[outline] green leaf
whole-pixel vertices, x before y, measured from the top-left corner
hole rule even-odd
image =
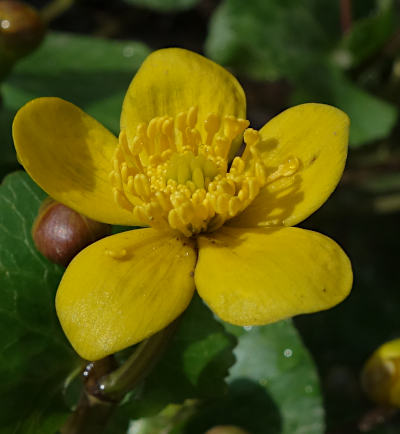
[[[69,374],[79,366],[79,359],[66,341],[58,322],[55,311],[54,302],[55,292],[63,270],[59,267],[50,263],[35,250],[30,233],[32,224],[42,200],[46,196],[25,173],[18,172],[8,176],[0,187],[0,352],[0,403],[0,419],[1,433],[36,434],[54,433],[66,416],[68,410],[64,404],[62,394],[64,382]]]
[[[12,162],[16,162],[11,139],[11,121],[16,111],[29,100],[39,97],[48,96],[57,96],[74,103],[86,111],[115,133],[119,133],[119,121],[123,97],[134,75],[149,51],[143,44],[131,41],[114,41],[98,38],[56,33],[49,33],[41,47],[31,55],[18,63],[7,80],[3,84],[2,90],[3,104],[0,114],[0,145],[1,155],[12,155]]]
[[[178,10],[184,10],[189,9],[196,5],[200,0],[126,0],[124,1],[133,5],[143,7],[160,11],[164,12]]]
[[[313,77],[306,73],[302,76],[299,76],[297,91],[293,94],[292,102],[297,104],[305,102],[318,102],[331,104],[345,111],[349,116],[351,121],[350,136],[350,144],[354,147],[358,147],[376,140],[384,138],[391,132],[397,120],[398,115],[398,111],[395,106],[366,92],[346,78],[343,73],[336,68],[332,66],[327,62],[321,62],[317,65],[313,66]]]
[[[396,17],[393,0],[378,1],[376,7],[375,11],[353,23],[349,33],[345,35],[343,39],[334,53],[334,58],[338,59],[338,64],[346,68],[352,68],[357,66],[363,61],[367,59],[378,51],[388,40],[392,36],[396,26]],[[340,59],[345,60],[343,64]]]
[[[304,2],[289,0],[283,2],[279,0],[244,2],[240,0],[225,0],[217,10],[211,22],[210,31],[206,45],[206,53],[218,62],[254,79],[263,80],[276,80],[283,77],[293,85],[295,92],[293,99],[296,103],[305,102],[319,102],[334,105],[348,113],[352,121],[350,144],[356,147],[388,136],[397,120],[398,112],[394,106],[368,93],[347,78],[337,66],[337,56],[331,56],[331,47],[338,43],[339,37],[331,30],[329,17],[336,20],[336,28],[339,28],[338,2],[308,0]],[[360,61],[377,49],[392,30],[385,27],[384,35],[379,29],[384,25],[379,21],[376,35],[372,38],[365,52],[360,53]],[[388,20],[393,18],[390,10],[383,9],[379,19],[388,24]],[[329,8],[321,15],[321,7]]]
[[[229,369],[235,361],[232,351],[236,343],[236,339],[224,329],[222,325],[214,319],[212,312],[204,305],[200,298],[196,296],[182,317],[179,327],[170,344],[166,353],[140,389],[135,392],[130,401],[119,409],[116,419],[130,418],[135,419],[151,416],[155,414],[171,403],[181,403],[187,399],[204,399],[223,395],[227,390],[225,380]]]
[[[318,7],[318,2],[311,0],[300,2],[293,0],[254,0],[250,2],[244,2],[240,0],[225,0],[217,10],[210,22],[210,29],[205,48],[207,55],[223,65],[232,67],[236,70],[257,79],[275,80],[283,76],[296,74],[297,70],[303,71],[310,60],[315,58],[318,53],[328,47],[329,39],[324,30],[325,26],[322,20],[332,6],[323,1],[327,8],[319,20]]]
[[[139,434],[162,433],[164,428],[169,427],[169,433],[180,434],[202,434],[215,425],[235,425],[243,428],[254,434],[298,434],[322,434],[324,430],[324,416],[318,378],[315,367],[296,330],[291,321],[287,320],[267,326],[242,328],[226,324],[226,329],[238,337],[238,345],[234,351],[237,361],[230,371],[227,394],[204,402],[194,401],[187,401],[181,406],[170,406],[157,416],[137,421],[131,426]],[[177,377],[175,387],[179,387],[179,377]]]
[[[324,414],[317,372],[309,355],[290,319],[267,326],[243,328],[227,325],[227,329],[238,337],[239,342],[234,352],[237,359],[228,376],[229,396],[225,401],[221,401],[207,407],[194,418],[186,428],[187,433],[200,434],[210,427],[221,424],[233,424],[248,430],[253,434],[265,434],[267,426],[269,434],[322,434],[324,430]]]

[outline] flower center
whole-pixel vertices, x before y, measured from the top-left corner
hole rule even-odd
[[[259,141],[259,133],[252,129],[246,129],[250,122],[230,116],[222,117],[214,113],[208,115],[202,125],[198,125],[197,118],[198,107],[192,107],[186,112],[182,112],[174,118],[165,116],[153,118],[148,124],[139,124],[134,139],[128,142],[125,130],[121,130],[118,147],[115,152],[110,179],[113,185],[114,197],[117,204],[132,213],[135,219],[159,229],[173,228],[188,236],[204,231],[213,231],[245,209],[253,200],[264,185],[283,176],[292,176],[297,170],[299,164],[297,158],[291,158],[273,173],[267,177],[265,168],[257,148]],[[244,133],[246,147],[242,156],[234,159],[228,171],[228,155],[233,141]]]

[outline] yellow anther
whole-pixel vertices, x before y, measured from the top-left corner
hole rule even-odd
[[[197,187],[195,183],[193,181],[189,180],[185,183],[185,184],[189,191],[190,191],[190,195],[189,197],[196,191]]]
[[[129,149],[132,155],[136,155],[140,153],[143,149],[143,145],[144,145],[143,139],[136,135],[132,142],[128,144]]]
[[[249,196],[250,200],[253,200],[255,198],[259,191],[259,187],[257,182],[255,178],[251,178],[248,180],[249,190]]]
[[[189,110],[187,114],[187,117],[186,122],[189,128],[193,129],[195,126],[197,122],[198,110],[198,106],[192,106]]]
[[[249,125],[249,121],[242,119],[238,119],[233,116],[226,116],[224,119],[224,132],[226,137],[231,141],[244,131],[248,126]]]
[[[196,204],[196,216],[197,216],[201,226],[203,225],[205,220],[208,218],[210,210],[209,211],[208,201],[202,203]]]
[[[242,185],[240,190],[238,194],[238,197],[242,202],[247,200],[249,196],[249,188],[247,183],[245,181]]]
[[[255,166],[255,175],[257,179],[261,184],[265,184],[266,180],[265,167],[260,161],[256,161]]]
[[[216,203],[216,209],[215,207],[216,212],[220,214],[224,214],[228,212],[229,206],[229,196],[225,194],[221,194],[217,196]]]
[[[150,194],[150,188],[149,183],[147,177],[143,174],[139,174],[134,177],[134,187],[138,195],[144,200],[148,199],[148,198]]]
[[[190,168],[185,160],[181,159],[178,163],[177,168],[177,181],[179,184],[183,184],[191,177]]]
[[[180,112],[176,117],[176,128],[180,131],[182,132],[186,130],[186,122],[187,116],[185,112]]]
[[[194,183],[197,187],[202,189],[204,186],[204,176],[202,170],[198,167],[194,169],[192,173],[192,179]]]
[[[196,129],[192,129],[188,128],[187,131],[187,136],[190,144],[191,149],[196,150],[201,143],[201,137],[200,132]]]
[[[190,222],[194,215],[194,211],[193,206],[191,202],[184,202],[177,210],[179,217],[184,224],[186,225]]]
[[[128,166],[126,162],[123,162],[121,165],[121,176],[123,183],[126,183],[128,179],[129,173],[129,171]]]
[[[132,204],[130,202],[126,197],[124,193],[116,188],[114,188],[113,191],[114,199],[117,204],[122,208],[130,212],[132,212],[133,208]]]
[[[155,196],[162,209],[168,212],[170,211],[172,206],[168,196],[164,193],[160,191],[155,192]]]
[[[207,117],[204,123],[204,127],[207,133],[205,144],[209,146],[212,142],[212,140],[217,131],[219,130],[221,121],[220,116],[214,113],[210,113]]]
[[[230,216],[232,217],[236,215],[240,210],[241,206],[241,202],[239,198],[237,197],[232,197],[229,201],[229,207],[228,211]]]
[[[233,173],[241,174],[243,171],[245,167],[245,163],[241,157],[235,157],[232,163],[231,167],[230,172]]]
[[[168,118],[164,120],[162,124],[162,129],[161,129],[163,134],[172,138],[173,134],[173,120],[170,118]]]
[[[195,191],[192,196],[192,202],[195,204],[199,204],[205,199],[206,195],[206,191],[204,188],[200,188]]]
[[[229,151],[230,146],[232,142],[231,139],[225,136],[218,136],[215,140],[214,151],[215,155],[225,159]]]
[[[279,192],[285,190],[290,187],[292,186],[295,181],[296,177],[296,175],[291,175],[293,176],[282,177],[274,182],[268,185],[268,190],[271,192]]]
[[[128,178],[127,185],[127,192],[131,194],[135,194],[134,183],[134,178],[133,176],[129,176]]]
[[[148,125],[147,130],[147,136],[150,140],[154,140],[155,136],[156,136],[159,125],[159,118],[157,117],[155,118],[153,118]]]
[[[218,169],[214,162],[210,160],[206,160],[203,166],[203,172],[205,176],[206,177],[210,177],[208,178],[212,179],[216,176],[218,172]]]
[[[170,195],[170,200],[174,208],[178,208],[180,205],[186,201],[187,201],[187,198],[182,192],[176,191]]]
[[[217,184],[214,182],[210,182],[207,189],[208,189],[209,192],[215,192],[217,188]]]
[[[147,124],[143,122],[137,125],[137,130],[136,135],[140,137],[142,137],[146,135],[147,129]]]
[[[110,249],[106,249],[105,252],[106,255],[118,260],[121,259],[125,258],[127,255],[127,250],[125,249],[114,250]]]
[[[151,222],[149,222],[147,217],[144,212],[142,206],[135,206],[133,210],[133,215],[135,219],[136,220],[145,224],[149,224]]]
[[[109,173],[109,179],[113,187],[115,187],[119,189],[122,189],[122,182],[121,177],[118,172],[117,172],[113,170]]]
[[[256,145],[259,139],[259,132],[251,128],[249,128],[245,130],[244,135],[244,142],[245,142],[247,146],[251,147]]]
[[[235,191],[235,187],[232,182],[230,182],[225,179],[218,183],[217,188],[217,192],[221,193],[225,193],[231,196],[234,195]]]

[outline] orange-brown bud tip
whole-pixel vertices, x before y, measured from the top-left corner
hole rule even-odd
[[[207,431],[206,432],[205,434],[250,434],[246,431],[241,428],[231,425],[220,425],[214,427]]]
[[[32,234],[34,242],[38,250],[49,260],[60,265],[67,266],[74,256],[87,246],[111,233],[111,225],[100,223],[90,219],[63,205],[49,198],[45,200],[40,209],[32,229]]]
[[[33,8],[24,2],[16,1],[0,0],[0,46],[4,54],[15,59],[25,56],[34,50],[40,43],[44,36],[46,27],[38,12]]]

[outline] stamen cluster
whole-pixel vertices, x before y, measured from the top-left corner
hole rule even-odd
[[[153,118],[148,124],[142,123],[137,126],[136,135],[132,141],[128,141],[125,130],[120,131],[119,144],[115,152],[110,179],[113,185],[114,197],[117,204],[132,213],[135,219],[156,228],[163,229],[171,228],[179,231],[188,237],[203,231],[213,231],[245,209],[257,195],[262,187],[277,177],[292,175],[298,168],[298,159],[291,159],[290,164],[286,164],[284,174],[281,167],[268,177],[257,147],[260,137],[258,131],[247,128],[250,122],[230,116],[222,117],[214,113],[208,115],[203,124],[203,130],[197,127],[198,107],[192,107],[186,112],[182,112],[174,118],[166,116]],[[235,157],[228,171],[228,157],[232,142],[243,134],[246,147],[242,157]]]

